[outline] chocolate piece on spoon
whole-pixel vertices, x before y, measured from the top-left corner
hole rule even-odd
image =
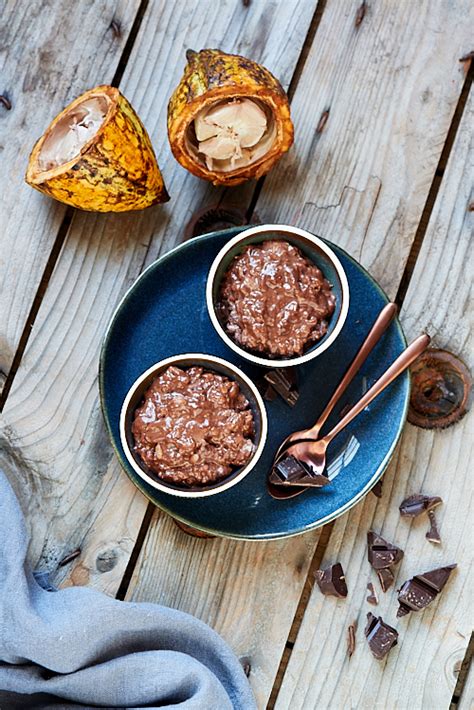
[[[398,638],[398,634],[397,630],[385,623],[381,617],[375,617],[370,611],[367,615],[368,621],[365,630],[365,634],[371,651],[374,657],[379,660],[383,660],[392,648],[397,644]]]
[[[429,571],[425,573],[415,576],[403,584],[398,595],[398,599],[400,606],[397,613],[397,617],[401,617],[413,611],[418,611],[427,607],[443,589],[449,578],[452,571],[456,568],[457,564],[452,564],[444,567]]]
[[[377,570],[377,574],[382,590],[384,593],[393,585],[394,579],[394,575],[390,568],[385,568],[383,569]]]
[[[287,456],[276,463],[271,472],[269,478],[270,483],[277,485],[313,487],[320,488],[330,483],[329,479],[325,476],[321,475],[317,475],[313,473],[310,466],[292,456]]]
[[[378,603],[378,599],[373,583],[369,582],[367,585],[367,590],[369,593],[366,599],[368,603],[372,604],[373,605],[377,605]]]
[[[428,514],[430,521],[430,528],[426,535],[426,539],[431,542],[437,544],[441,544],[441,540],[435,516],[434,510],[429,510]]]
[[[372,531],[369,531],[367,535],[368,545],[368,561],[375,570],[379,570],[388,568],[397,563],[402,559],[404,554],[402,550],[396,546],[388,542],[383,538]]]
[[[289,406],[293,407],[296,403],[299,397],[298,384],[297,379],[296,368],[292,367],[287,368],[278,368],[265,373],[264,378],[274,391],[276,391]]]
[[[315,575],[317,584],[324,595],[330,595],[342,598],[348,597],[347,596],[348,591],[342,566],[339,562],[325,570],[317,570]]]
[[[414,494],[403,500],[399,507],[401,516],[408,517],[416,517],[435,508],[443,502],[441,498],[437,496],[432,497],[421,494]]]

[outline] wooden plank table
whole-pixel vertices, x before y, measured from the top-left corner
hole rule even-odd
[[[121,598],[162,603],[191,612],[211,624],[250,665],[250,677],[260,708],[373,708],[426,710],[472,706],[472,671],[464,687],[456,687],[460,663],[466,657],[471,629],[469,576],[469,446],[473,438],[471,415],[444,432],[427,432],[407,425],[399,450],[385,476],[382,500],[369,496],[333,526],[285,541],[258,543],[188,537],[162,512],[152,508],[121,471],[106,436],[98,404],[97,361],[102,336],[116,303],[144,267],[181,240],[192,214],[209,207],[237,208],[251,220],[254,209],[262,221],[293,223],[333,240],[359,260],[402,305],[402,322],[409,337],[427,328],[438,345],[459,354],[472,367],[472,323],[469,312],[473,215],[472,68],[458,60],[472,50],[473,5],[468,0],[378,1],[344,0],[266,0],[243,3],[238,0],[109,0],[75,4],[15,1],[1,8],[0,94],[8,99],[0,105],[0,198],[2,206],[0,265],[0,370],[4,380],[0,462],[18,493],[32,536],[29,555],[32,565],[50,571],[57,585],[89,585]],[[222,191],[192,177],[172,159],[166,136],[166,103],[183,70],[185,48],[207,46],[242,53],[267,65],[289,90],[296,133],[296,145],[263,182]],[[95,215],[69,210],[29,189],[22,181],[30,147],[57,111],[81,91],[106,81],[119,85],[148,128],[172,200],[167,205],[128,215]],[[371,526],[409,551],[397,576],[400,583],[418,569],[421,558],[428,566],[456,560],[460,568],[444,595],[421,616],[400,621],[400,645],[382,666],[372,659],[361,636],[366,614],[366,532]],[[444,497],[439,517],[443,543],[440,549],[425,542],[423,523],[400,520],[397,507],[404,496],[420,489]],[[323,597],[313,586],[315,568],[341,560],[350,585],[347,601]],[[349,662],[344,644],[347,625],[358,618],[357,650]],[[378,612],[393,623],[393,589],[381,598]],[[77,547],[82,552],[70,565],[58,568],[58,561]]]

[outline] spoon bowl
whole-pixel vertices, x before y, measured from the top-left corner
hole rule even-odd
[[[329,445],[334,438],[373,401],[376,397],[417,359],[428,346],[430,342],[430,338],[426,333],[417,338],[402,352],[385,372],[365,394],[323,438],[304,441],[288,446],[275,460],[274,465],[287,457],[292,457],[306,466],[312,474],[305,477],[304,482],[298,483],[284,481],[280,484],[282,488],[297,486],[298,490],[294,495],[300,494],[308,487],[321,487],[321,481],[317,479],[325,474],[326,462],[326,452]],[[294,496],[286,496],[279,496],[279,498]],[[310,481],[313,475],[314,480]]]

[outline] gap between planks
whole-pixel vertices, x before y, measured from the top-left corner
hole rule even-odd
[[[429,221],[442,181],[445,167],[449,157],[463,113],[466,100],[472,81],[474,66],[471,66],[467,73],[445,141],[438,165],[434,173],[425,205],[396,297],[397,305],[402,306],[414,269],[417,257],[421,249]],[[314,574],[321,562],[329,542],[334,523],[323,527],[321,536],[311,561],[286,644],[280,662],[270,698],[267,705],[267,710],[271,710],[274,706],[283,679],[314,583]],[[290,101],[294,94],[300,78],[311,46],[315,38],[327,0],[319,0],[288,90]],[[134,548],[117,594],[117,598],[124,599],[126,595],[136,564],[152,518],[154,506],[149,504]],[[252,221],[265,180],[264,176],[257,183],[250,195],[246,217],[248,222]],[[467,676],[467,672],[460,677],[453,696],[453,703],[461,696],[463,686]],[[463,662],[463,668],[470,657],[469,647]],[[227,194],[226,190],[221,197],[219,205],[226,201]]]
[[[74,214],[77,210],[72,207],[67,207],[59,228],[29,312],[9,370],[6,375],[0,395],[0,413],[2,412],[6,402],[24,353],[50,279],[67,236]],[[141,0],[133,23],[113,77],[110,83],[113,87],[118,87],[121,80],[134,45],[148,5],[150,0]],[[117,24],[114,31],[120,33],[122,28]]]
[[[395,300],[400,309],[408,289],[415,267],[426,233],[429,221],[443,178],[447,162],[452,149],[465,107],[474,75],[474,64],[471,62],[467,73],[444,145],[430,188],[422,215],[412,245],[405,268]]]
[[[288,638],[296,637],[298,626],[297,619],[301,621],[311,589],[314,572],[323,557],[333,524],[331,523],[324,527],[319,541],[312,559],[292,626]],[[312,19],[297,63],[291,79],[287,93],[291,102],[300,78],[302,74],[307,57],[319,27],[327,0],[319,0]],[[152,503],[149,503],[128,564],[122,578],[121,583],[116,595],[117,599],[123,600],[126,596],[135,568],[141,549],[150,525],[155,507]],[[246,220],[250,223],[255,211],[256,204],[265,180],[265,176],[258,180],[249,197],[249,204],[246,214]],[[217,206],[225,201],[227,191],[224,192]],[[148,5],[148,0],[143,1]]]
[[[314,569],[317,562],[317,559],[321,559],[324,552],[325,547],[329,539],[329,530],[328,532],[327,539],[323,548],[319,544],[314,555],[303,591],[295,618],[294,624],[290,633],[290,638],[292,634],[296,635],[299,624],[297,624],[297,619],[298,615],[302,615],[304,613],[304,609],[306,605],[304,597],[305,597],[305,589],[306,591],[306,600],[307,602],[308,590],[308,584],[311,584],[311,574]],[[48,277],[43,279],[39,289],[38,290],[38,297],[40,302],[43,294],[46,289],[48,281],[54,267],[54,264],[60,251],[65,234],[64,233],[63,239],[59,245],[57,249],[56,257],[53,263],[48,262],[49,269],[48,271],[48,266],[45,272],[45,276]],[[138,538],[136,543],[137,553],[138,557],[138,552],[141,546],[140,541],[142,542],[145,535],[148,527],[147,521],[148,516],[148,509],[143,521]],[[258,197],[261,189],[261,185],[257,185],[254,191],[251,203],[249,209],[251,215],[256,204],[258,201]],[[38,307],[35,312],[33,320],[28,319],[27,326],[25,326],[26,339],[23,345],[23,350],[25,349],[26,343],[38,309],[40,304],[38,302]],[[140,11],[143,7],[143,12],[146,8],[147,2],[145,1],[141,5],[130,36],[127,42],[127,47],[129,44],[130,38],[135,28],[135,25],[140,14]],[[130,559],[129,566],[135,566],[136,556],[134,555],[135,551]],[[318,6],[315,15],[315,19],[318,12],[319,7],[321,15],[325,3],[321,2]],[[125,589],[121,587],[118,594],[121,598],[125,594],[126,588]],[[17,367],[20,361],[23,351],[21,351],[17,362]],[[427,220],[432,208],[432,203],[426,218]],[[421,246],[421,242],[424,235],[424,231],[421,236],[421,240],[418,246]],[[122,67],[122,74],[126,64],[126,60]],[[449,133],[446,141],[445,148],[448,143]],[[308,37],[311,35],[311,29],[308,33]],[[299,62],[296,70],[295,71],[295,75],[298,70]],[[128,566],[127,571],[124,576],[124,581],[128,571]],[[138,32],[139,24],[138,25],[135,34]],[[132,45],[133,47],[133,41],[130,46],[129,53]],[[427,208],[429,205],[429,197],[427,203]],[[125,49],[122,58],[125,54],[127,49]],[[119,67],[121,66],[122,60],[120,60]],[[288,648],[289,652],[291,653],[291,648]],[[453,127],[451,124],[450,133]],[[314,37],[315,31],[314,32],[311,41]],[[57,242],[58,244],[59,232],[58,234]],[[116,79],[114,76],[114,82]],[[409,275],[411,275],[411,271]],[[141,24],[141,17],[140,22]],[[293,85],[293,79],[292,82]],[[453,121],[454,124],[454,118]],[[430,192],[431,195],[431,189]],[[56,249],[56,243],[55,246]],[[149,518],[148,521],[149,524]],[[323,533],[324,536],[324,530]],[[127,584],[128,587],[128,581]],[[283,670],[284,673],[284,667]]]
[[[421,249],[428,225],[443,178],[446,165],[454,143],[464,110],[474,74],[474,64],[471,64],[466,76],[452,120],[445,141],[438,165],[434,175],[422,215],[396,298],[397,306],[401,308],[413,273],[418,255]],[[314,574],[323,558],[329,542],[334,522],[324,527],[310,566],[286,645],[279,666],[270,698],[267,705],[267,710],[273,710],[292,653],[295,640],[302,622],[314,582]],[[462,663],[463,671],[460,675],[452,698],[451,707],[454,707],[462,696],[462,692],[467,679],[467,672],[472,661],[473,647],[472,637]]]
[[[464,697],[463,693],[470,692],[466,686],[468,679],[469,671],[473,669],[471,668],[474,652],[474,633],[472,633],[470,639],[468,646],[466,650],[465,656],[460,666],[458,679],[454,690],[449,710],[455,710],[461,702],[465,700],[469,703],[471,699]]]
[[[58,237],[47,268],[24,331],[25,338],[21,341],[16,353],[14,361],[16,367],[11,369],[12,376],[7,378],[0,402],[0,413],[5,403],[23,354],[43,296],[69,227],[74,211],[71,207],[69,211],[69,219]],[[155,506],[149,502],[135,544],[116,595],[117,599],[123,600],[127,593],[140,552],[151,522]],[[288,93],[291,101],[302,73],[310,48],[313,42],[323,14],[326,0],[319,0],[312,19],[297,63],[290,82]],[[134,44],[144,16],[149,0],[143,0],[140,6],[113,80],[111,85],[118,86]],[[307,601],[310,591],[307,587],[316,559],[322,560],[325,547],[329,539],[329,534],[325,535],[324,530],[331,530],[332,524],[324,528],[322,538],[324,545],[319,542],[314,555],[295,618],[304,613],[304,605],[300,612],[300,605]],[[248,222],[251,220],[265,177],[257,182],[250,197],[247,213]]]

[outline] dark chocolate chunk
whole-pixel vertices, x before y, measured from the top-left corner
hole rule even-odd
[[[356,643],[355,634],[357,626],[356,622],[351,623],[348,628],[347,643],[347,648],[349,659],[353,655],[355,648]]]
[[[278,368],[265,373],[264,378],[267,382],[283,399],[289,406],[293,407],[296,403],[299,397],[296,368],[292,367],[287,368]]]
[[[377,498],[381,498],[382,497],[383,489],[383,480],[381,479],[372,487],[371,491]]]
[[[292,456],[287,456],[280,460],[273,468],[269,477],[269,482],[277,485],[314,487],[319,488],[331,483],[326,476],[314,474],[310,466]]]
[[[377,570],[388,568],[397,563],[402,559],[404,554],[402,550],[396,546],[390,543],[372,531],[369,531],[367,535],[368,543],[368,558],[369,562],[374,569]]]
[[[348,592],[344,574],[342,567],[340,562],[325,570],[316,570],[316,580],[321,592],[325,595],[331,595],[342,598],[346,598]]]
[[[268,384],[265,388],[263,392],[264,399],[268,401],[273,401],[278,397],[278,393],[276,391],[272,386]]]
[[[371,651],[374,657],[379,660],[383,660],[392,648],[397,644],[398,638],[398,631],[384,622],[381,617],[375,617],[370,611],[367,615],[368,621],[365,630],[365,634]]]
[[[428,514],[430,521],[430,529],[426,534],[426,538],[431,542],[436,544],[440,544],[441,540],[435,516],[434,510],[429,510]]]
[[[426,496],[422,494],[414,494],[403,500],[399,507],[400,514],[405,517],[416,517],[435,508],[443,502],[441,498],[436,496],[434,497]]]
[[[377,574],[383,592],[385,593],[392,585],[394,581],[394,577],[393,572],[388,568],[377,570]]]
[[[379,604],[378,603],[378,599],[373,583],[369,582],[367,585],[367,590],[369,594],[366,599],[368,603],[375,605]]]
[[[404,583],[399,591],[398,598],[400,606],[397,614],[397,618],[407,614],[411,611],[418,611],[427,607],[436,597],[441,592],[448,580],[452,570],[456,568],[457,564],[453,564],[444,567],[429,571],[420,575],[416,575],[412,578]]]

